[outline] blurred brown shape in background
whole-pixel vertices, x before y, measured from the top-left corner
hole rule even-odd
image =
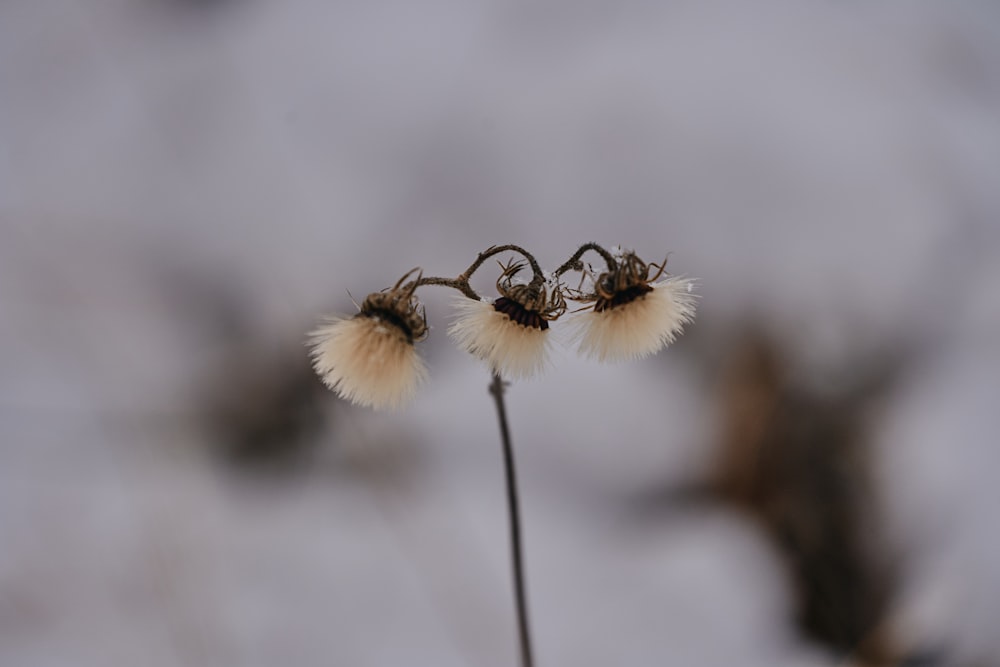
[[[718,393],[723,415],[720,448],[711,476],[713,493],[754,518],[778,549],[793,579],[799,628],[807,636],[864,665],[892,665],[902,658],[887,623],[896,578],[880,533],[877,495],[873,486],[869,423],[880,400],[891,390],[905,360],[899,354],[861,355],[843,364],[841,381],[831,388],[794,380],[777,339],[750,328],[733,347]]]

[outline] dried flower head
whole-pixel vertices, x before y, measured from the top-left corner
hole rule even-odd
[[[644,357],[654,353],[674,341],[685,325],[694,319],[696,295],[692,294],[693,281],[675,277],[656,282],[664,273],[666,261],[659,265],[645,263],[632,251],[621,254],[614,266],[594,280],[593,293],[576,293],[574,300],[592,303],[586,314],[573,318],[571,339],[576,342],[580,353],[603,362],[620,361]],[[650,277],[653,266],[658,270]]]
[[[326,385],[344,398],[356,404],[377,408],[397,407],[412,396],[420,382],[426,377],[426,368],[413,344],[427,335],[427,325],[424,312],[413,297],[420,278],[404,285],[412,270],[391,289],[368,295],[360,307],[360,312],[350,318],[332,318],[310,334],[310,344],[314,368]]]
[[[519,261],[502,265],[503,271],[496,285],[500,296],[491,302],[480,299],[460,299],[455,303],[461,314],[450,327],[449,333],[458,345],[475,356],[487,362],[493,371],[506,377],[525,378],[535,375],[544,369],[547,362],[549,321],[558,318],[567,308],[559,285],[547,285],[538,275],[529,283],[518,282],[516,276],[526,265]]]

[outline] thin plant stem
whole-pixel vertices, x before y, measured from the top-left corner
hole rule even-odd
[[[600,255],[606,263],[609,271],[614,272],[617,268],[617,261],[611,253],[598,244],[592,242],[584,244],[565,262],[560,267],[556,269],[553,275],[557,277],[570,270],[580,270],[582,267],[581,259],[582,255],[588,251],[593,251]]]
[[[529,629],[522,550],[520,516],[514,456],[508,427],[504,397],[505,384],[499,375],[495,372],[489,390],[495,401],[503,447],[508,508],[510,523],[510,538],[513,578],[520,653],[520,667],[533,667],[532,647]]]
[[[516,252],[525,257],[529,264],[533,273],[533,282],[541,285],[544,281],[544,273],[534,256],[522,247],[512,244],[505,244],[503,245],[493,246],[480,253],[477,258],[460,277],[467,281],[472,275],[482,264],[487,259],[500,253],[511,251]]]
[[[450,287],[460,291],[466,296],[474,300],[480,300],[480,296],[471,288],[467,279],[459,278],[453,279],[438,277],[425,277],[421,276],[415,283],[417,287],[425,285],[434,285]]]
[[[545,282],[544,274],[535,257],[522,247],[512,244],[493,246],[480,253],[477,258],[458,278],[426,277],[419,273],[416,279],[405,284],[404,289],[409,291],[408,298],[416,288],[426,285],[433,285],[449,287],[458,290],[471,299],[479,301],[481,297],[472,289],[469,280],[473,273],[489,258],[503,252],[517,252],[524,256],[533,271],[532,285],[537,289]],[[414,273],[420,269],[413,269],[398,281],[393,290],[397,289]]]

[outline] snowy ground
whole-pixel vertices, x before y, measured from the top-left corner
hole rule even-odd
[[[724,512],[688,513],[654,527],[631,519],[619,499],[651,484],[689,479],[705,466],[715,426],[702,368],[718,337],[751,316],[765,321],[799,369],[822,376],[861,348],[914,344],[919,351],[877,431],[892,539],[906,556],[908,580],[896,623],[913,640],[955,643],[957,663],[1000,664],[1000,532],[996,529],[1000,364],[1000,11],[993,2],[754,3],[538,2],[389,2],[110,0],[10,0],[0,5],[0,664],[20,667],[132,665],[505,666],[515,662],[499,450],[485,372],[447,342],[448,295],[428,293],[430,383],[408,410],[387,416],[328,402],[330,417],[306,468],[273,477],[234,472],[210,456],[211,438],[197,419],[206,387],[224,368],[297,359],[303,334],[319,316],[392,283],[413,266],[454,276],[491,243],[520,242],[552,268],[585,240],[624,245],[700,280],[701,319],[680,344],[649,362],[600,367],[563,355],[544,378],[511,388],[509,402],[524,491],[531,604],[540,665],[822,666],[836,660],[796,637],[788,624],[788,585],[767,544],[750,525]]]

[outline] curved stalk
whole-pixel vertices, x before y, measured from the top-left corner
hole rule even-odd
[[[525,257],[531,267],[533,274],[532,283],[540,286],[545,280],[543,271],[534,256],[522,247],[512,244],[504,244],[506,245],[493,246],[480,253],[477,258],[459,278],[468,281],[472,275],[483,263],[487,259],[503,252],[513,251],[518,253]]]
[[[471,287],[469,281],[472,275],[487,259],[501,253],[510,251],[518,253],[525,257],[533,272],[533,277],[531,283],[536,289],[541,287],[545,280],[544,273],[534,256],[522,247],[512,244],[506,244],[498,246],[493,246],[480,253],[475,261],[457,278],[427,277],[420,276],[415,280],[406,285],[407,289],[414,290],[418,287],[426,285],[433,285],[450,287],[459,291],[471,299],[480,301],[481,297]],[[417,269],[413,269],[400,280],[401,283]]]
[[[585,252],[590,251],[597,252],[605,261],[608,267],[609,272],[617,271],[618,265],[617,261],[611,253],[597,243],[590,242],[583,245],[565,262],[554,272],[554,276],[558,277],[570,270],[582,270],[582,264],[579,260]]]

